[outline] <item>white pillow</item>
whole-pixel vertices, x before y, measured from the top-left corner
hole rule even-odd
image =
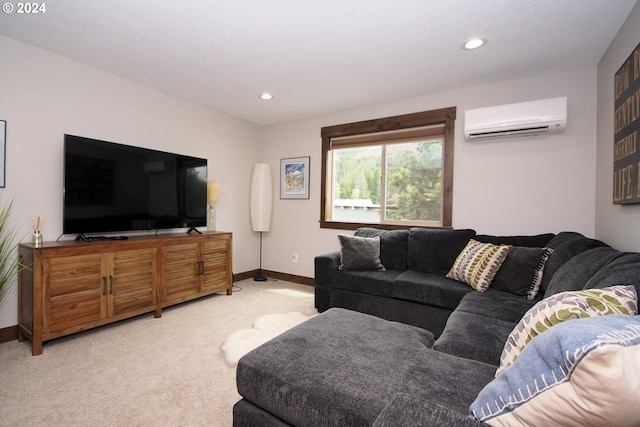
[[[482,389],[470,408],[471,415],[491,426],[533,425],[538,426],[640,426],[640,316],[610,315],[598,317],[570,320],[557,325],[535,338],[525,347],[516,361],[499,376]]]

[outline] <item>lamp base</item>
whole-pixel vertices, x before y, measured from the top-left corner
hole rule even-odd
[[[263,282],[268,280],[268,279],[260,274],[259,274],[253,277],[254,282],[255,281],[258,281]]]

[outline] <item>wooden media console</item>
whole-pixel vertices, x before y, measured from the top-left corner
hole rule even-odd
[[[193,235],[171,235],[136,237],[120,240],[46,242],[39,245],[19,244],[19,255],[22,266],[18,282],[19,313],[18,336],[20,341],[31,340],[33,356],[41,354],[43,342],[153,311],[156,317],[161,317],[162,308],[223,291],[228,295],[232,295],[232,235],[226,231]]]

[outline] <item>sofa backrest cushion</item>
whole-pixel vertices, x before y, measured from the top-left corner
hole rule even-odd
[[[552,233],[545,233],[547,234],[529,235],[507,236],[496,236],[480,234],[475,236],[475,240],[486,243],[490,243],[500,245],[506,245],[528,247],[537,247],[541,248],[546,246],[549,241],[556,235]]]
[[[575,256],[569,260],[558,269],[550,280],[544,295],[545,298],[561,292],[583,289],[589,280],[604,266],[622,254],[618,251],[609,247],[600,247],[585,251]]]
[[[588,238],[579,233],[573,232],[561,232],[551,239],[546,246],[552,248],[553,252],[546,263],[541,288],[542,292],[546,290],[553,276],[559,269],[559,268],[576,255],[593,248],[609,246],[598,240]]]
[[[623,252],[617,257],[613,259],[605,265],[584,285],[584,289],[603,288],[616,285],[632,285],[636,288],[636,292],[640,295],[640,253],[636,252]]]
[[[467,244],[476,234],[475,230],[470,229],[448,230],[416,228],[409,229],[408,246],[407,265],[409,269],[430,273],[435,273],[445,275],[449,272],[457,257]]]
[[[354,236],[363,237],[380,237],[380,258],[383,265],[389,270],[397,270],[404,271],[407,267],[407,242],[409,234],[409,230],[386,230],[368,227],[362,227],[355,231]]]

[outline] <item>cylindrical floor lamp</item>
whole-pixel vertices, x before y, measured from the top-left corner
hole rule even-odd
[[[262,233],[269,231],[271,222],[272,204],[272,178],[270,165],[265,163],[258,163],[254,165],[251,184],[250,199],[250,206],[251,222],[253,231],[260,232],[260,266],[259,273],[254,278],[255,281],[265,281],[268,279],[262,275]]]

